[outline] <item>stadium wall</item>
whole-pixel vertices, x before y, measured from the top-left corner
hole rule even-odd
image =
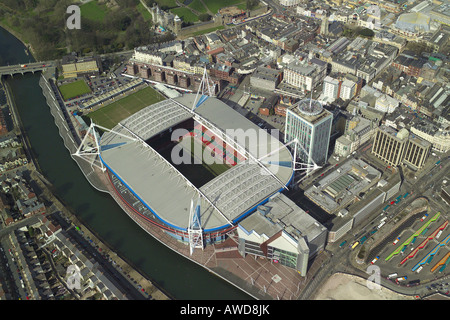
[[[113,170],[105,162],[99,154],[99,156],[101,161],[113,175],[131,191],[133,195],[159,219],[161,223],[166,225],[166,228],[162,228],[162,226],[148,217],[142,216],[143,218],[147,220],[151,223],[163,229],[168,234],[178,240],[186,242],[188,241],[188,235],[187,228],[182,228],[166,222],[165,220],[160,218],[150,206],[138,196],[130,186]],[[205,230],[203,232],[207,243],[214,242],[219,242],[224,240],[225,233],[229,232],[231,228],[235,227],[239,221],[243,220],[252,213],[256,211],[257,207],[264,204],[270,200],[271,195],[247,211],[239,217],[231,221],[235,224],[235,226],[225,225],[217,228]],[[280,192],[285,188],[281,188],[273,194],[276,194]],[[294,175],[292,174],[288,184],[289,185]],[[122,200],[126,201],[125,199]]]

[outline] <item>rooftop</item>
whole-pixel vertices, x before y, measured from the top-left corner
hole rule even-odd
[[[101,160],[135,195],[156,216],[166,224],[174,228],[184,230],[188,227],[191,200],[197,198],[201,193],[201,220],[204,231],[210,231],[226,227],[232,221],[237,221],[253,211],[254,207],[289,184],[293,172],[291,167],[292,155],[279,141],[216,98],[207,97],[193,112],[191,112],[196,94],[185,94],[180,97],[153,104],[124,120],[114,128],[114,132],[108,132],[103,135],[101,141]],[[234,139],[240,152],[245,154],[246,159],[197,189],[173,166],[144,141],[191,117],[205,124],[209,129],[218,134],[226,135],[235,132],[250,133],[245,139]],[[276,150],[277,151],[258,162],[254,160]],[[257,140],[248,139],[252,133],[258,133]],[[136,135],[141,138],[135,140]]]
[[[283,194],[278,194],[265,204],[258,208],[258,213],[242,221],[239,225],[243,228],[250,234],[253,232],[267,239],[282,231],[288,234],[292,240],[297,241],[301,238],[305,238],[308,243],[319,237],[324,232],[326,232],[326,228],[317,221]]]
[[[305,120],[314,125],[325,118],[332,114],[321,106],[321,105],[318,101],[310,99],[303,99],[288,109],[289,111]]]
[[[364,191],[371,185],[380,179],[381,173],[375,168],[369,165],[362,160],[358,159],[353,159],[345,163],[337,170],[333,171],[325,176],[317,183],[305,191],[305,195],[329,213],[334,213],[339,209],[346,206],[359,196],[359,193]]]

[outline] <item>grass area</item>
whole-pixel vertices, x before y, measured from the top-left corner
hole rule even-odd
[[[152,17],[150,12],[144,7],[142,3],[139,3],[136,8],[141,13],[143,17],[146,22],[150,22],[152,21]]]
[[[221,30],[225,28],[225,26],[221,25],[221,26],[210,28],[202,30],[197,31],[192,34],[194,36],[196,36],[212,32],[219,30]]]
[[[245,2],[237,5],[236,6],[236,7],[242,10],[247,10],[247,5]]]
[[[104,19],[106,15],[106,11],[107,9],[105,5],[99,5],[96,1],[92,1],[87,3],[80,6],[81,14],[81,19],[85,18],[90,20],[99,21],[104,21]]]
[[[59,89],[65,101],[66,100],[79,96],[84,95],[82,94],[90,93],[91,91],[90,87],[88,86],[84,80],[79,80],[77,81],[59,86]]]
[[[20,39],[24,42],[26,43],[30,43],[29,38],[28,38],[26,33],[23,33],[21,28],[16,26],[13,26],[11,23],[12,18],[4,18],[0,20],[0,25],[11,32],[14,32],[20,35]]]
[[[170,11],[174,14],[178,15],[183,21],[187,23],[192,22],[197,22],[199,19],[199,17],[193,13],[189,9],[180,7],[179,8],[171,9]]]
[[[207,13],[207,8],[205,8],[205,7],[200,0],[194,0],[187,6],[201,13]]]
[[[202,164],[205,168],[216,176],[217,176],[223,173],[229,169],[230,169],[230,166],[224,163],[217,163],[215,162],[211,164],[208,164],[202,161]],[[190,150],[192,155],[194,156],[194,153],[196,149],[195,144],[199,145],[201,143],[193,138],[191,138],[191,148]],[[207,148],[203,145],[201,146],[202,150],[202,155],[205,151],[205,148]]]
[[[246,0],[204,0],[205,4],[212,13],[215,14],[221,9],[225,7],[232,6],[236,6],[243,3],[245,4]]]
[[[156,3],[161,7],[175,8],[178,7],[176,0],[156,0]],[[181,2],[183,2],[182,0]]]
[[[142,109],[150,105],[165,99],[162,95],[149,86],[108,105],[86,115],[97,124],[110,129],[122,120]]]

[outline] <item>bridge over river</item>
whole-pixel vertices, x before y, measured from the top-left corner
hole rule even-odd
[[[34,62],[26,64],[21,64],[4,66],[0,66],[0,77],[5,75],[13,76],[16,74],[34,73],[38,71],[43,71],[47,69],[48,68],[52,68],[56,67],[55,62],[53,61],[47,61],[41,62],[43,61],[39,62]]]

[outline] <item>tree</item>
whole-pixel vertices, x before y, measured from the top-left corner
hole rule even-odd
[[[30,237],[34,237],[35,236],[35,232],[34,228],[30,226],[29,228],[28,226],[28,232],[30,236]]]
[[[155,2],[156,4],[156,1],[154,0],[146,0],[144,1],[146,5],[150,8],[154,5]]]
[[[209,21],[211,18],[211,16],[207,13],[203,13],[199,15],[199,20],[203,22]]]
[[[247,0],[246,2],[246,6],[247,10],[251,10],[255,8],[259,4],[259,0]]]
[[[368,38],[372,38],[375,35],[373,30],[366,28],[364,28],[360,30],[359,29],[358,33],[360,36]]]

